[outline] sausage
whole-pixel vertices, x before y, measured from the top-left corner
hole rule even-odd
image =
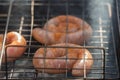
[[[35,39],[39,42],[41,43],[51,45],[49,44],[65,43],[67,41],[68,43],[79,44],[83,44],[83,42],[89,39],[92,34],[92,29],[90,25],[88,23],[81,19],[74,16],[68,15],[69,16],[62,15],[60,16],[58,16],[51,19],[47,22],[45,24],[43,28],[34,28],[32,32],[32,34],[34,38]]]
[[[85,74],[87,74],[90,70],[92,66],[94,61],[93,62],[93,58],[91,54],[87,49],[73,48],[46,48],[48,49],[43,48],[39,48],[35,53],[33,59],[33,64],[35,68],[38,72],[42,72],[43,71],[47,73],[55,74],[64,73],[67,71],[67,72],[72,71],[72,75],[75,76],[82,76],[84,75],[84,71],[86,71]],[[63,47],[61,46],[66,47],[80,47],[79,45],[68,43],[64,44],[66,43],[59,43],[61,44],[56,44],[51,46]]]
[[[23,52],[24,53],[26,49],[25,47],[16,47],[19,46],[26,46],[26,41],[24,37],[18,33],[16,32],[9,32],[8,34],[7,32],[6,38],[5,47],[7,47],[6,50],[7,58],[7,62],[9,62],[13,61],[22,56]],[[2,63],[5,63],[5,52],[2,57]],[[2,43],[3,39],[2,41],[2,37],[0,37],[0,43]],[[2,45],[0,45],[0,52],[2,48]],[[14,45],[15,45],[15,47],[11,46]]]

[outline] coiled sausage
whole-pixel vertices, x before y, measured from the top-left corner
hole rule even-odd
[[[66,71],[68,72],[72,70],[72,75],[75,76],[83,76],[85,72],[85,74],[87,74],[91,68],[93,64],[93,58],[91,54],[87,49],[71,48],[46,48],[48,49],[43,48],[39,48],[35,53],[33,59],[33,64],[36,69],[36,70],[41,72],[43,71],[47,73],[57,74],[66,72]],[[53,45],[52,46],[62,47],[60,46],[68,47],[66,46],[71,47],[79,47],[79,45],[67,43],[68,44],[62,43]],[[66,69],[68,70],[65,70]]]
[[[68,15],[69,16],[62,15],[60,16],[58,16],[51,19],[44,25],[43,29],[41,28],[34,28],[32,34],[35,39],[39,42],[45,44],[50,44],[63,43],[67,41],[69,43],[77,44],[81,44],[85,41],[89,39],[92,34],[92,29],[90,25],[86,22],[81,19],[74,16]]]
[[[21,56],[22,56],[23,52],[24,53],[26,49],[25,47],[13,47],[12,45],[22,46],[26,46],[26,41],[24,37],[18,33],[16,32],[9,32],[6,36],[6,43],[5,47],[6,47],[7,47],[7,49],[6,54],[7,52],[7,62],[9,62],[13,61]],[[2,63],[5,63],[5,54],[4,52],[2,59]],[[0,40],[0,44],[2,44],[2,39],[3,41],[2,36],[1,34]],[[2,45],[0,45],[0,50],[1,52]],[[7,46],[11,46],[12,47],[8,47]]]

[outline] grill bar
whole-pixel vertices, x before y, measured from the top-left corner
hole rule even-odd
[[[68,5],[69,7],[69,0],[66,0],[65,5],[66,17],[67,15],[66,24],[66,33],[65,37],[66,37],[65,42],[66,46],[68,42],[68,25],[69,21],[68,20],[69,9]],[[65,51],[66,55],[66,59],[65,57],[66,62],[66,66],[65,79],[67,79],[67,74],[68,76],[67,71],[68,65],[67,67],[68,63],[68,49],[67,47]]]
[[[24,17],[21,17],[21,20],[19,32],[21,35],[23,25],[24,23]]]
[[[5,44],[7,31],[8,29],[9,22],[11,13],[12,6],[13,0],[11,0],[9,8],[8,15],[6,23],[6,26],[5,31],[6,29],[5,33],[2,46],[3,46],[1,51],[0,60],[0,64],[1,66],[1,62],[3,61],[1,61],[4,51]]]
[[[22,30],[24,22],[24,17],[22,15],[21,19],[19,31],[19,34],[22,34]],[[15,63],[14,61],[13,63],[13,69],[11,69],[11,73],[9,75],[10,79],[12,79],[14,71]],[[13,57],[12,56],[12,58],[13,58]],[[8,68],[8,67],[7,66],[7,68]],[[6,71],[7,71],[7,70],[6,69]]]
[[[34,0],[32,0],[31,3],[31,23],[30,36],[30,41],[29,39],[30,43],[29,41],[29,46],[31,45],[32,37],[32,32],[34,24]],[[30,48],[29,48],[28,52],[29,54],[30,52]],[[28,57],[29,57],[29,55],[28,53]]]
[[[1,53],[0,54],[1,54],[0,57],[0,70],[1,68],[2,62],[1,64],[2,60],[2,57],[4,53],[5,46],[6,36],[8,29],[9,22],[12,8],[13,0],[11,0],[9,8],[8,15],[6,23],[5,31],[4,35],[5,33],[2,45]],[[5,65],[6,71],[6,79],[8,79],[8,73],[7,70],[8,72],[7,65],[7,56],[6,58],[7,54],[5,52],[5,61],[6,67]]]

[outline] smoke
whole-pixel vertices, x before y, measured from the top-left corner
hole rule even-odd
[[[30,0],[3,0],[10,5],[12,5],[12,7],[11,12],[9,25],[11,25],[13,26],[8,28],[10,28],[14,30],[15,30],[19,29],[21,20],[21,19],[23,16],[26,21],[28,18],[29,17],[30,18],[31,10],[31,4],[30,6],[31,2]],[[9,8],[8,6],[8,8],[7,11]],[[29,19],[29,20],[30,20],[30,19]]]
[[[113,4],[113,0],[90,0],[89,4],[88,5],[90,12],[89,10],[89,15],[91,18],[98,19],[98,17],[104,17],[108,18],[111,17],[112,13],[111,12],[112,8],[111,10]]]

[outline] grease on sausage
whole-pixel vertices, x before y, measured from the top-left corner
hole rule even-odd
[[[71,15],[66,16],[62,15],[60,16],[58,16],[51,19],[44,25],[43,29],[41,28],[34,28],[32,32],[33,37],[39,42],[45,44],[53,44],[66,42],[66,39],[68,43],[78,44],[82,44],[85,41],[89,39],[92,34],[92,29],[90,25],[88,23],[81,19],[74,16],[69,16]]]
[[[47,48],[45,51],[45,48],[39,48],[35,53],[33,59],[33,64],[36,69],[36,70],[41,72],[43,71],[47,73],[57,74],[66,72],[66,71],[68,72],[72,70],[72,75],[75,76],[81,76],[85,74],[83,73],[87,74],[91,68],[93,64],[93,58],[91,54],[87,49],[71,48]],[[69,44],[62,43],[60,44],[56,44],[51,46],[63,47],[61,46],[66,47],[64,46],[68,47],[66,46],[71,47],[79,47],[79,45],[73,44],[67,43]]]
[[[26,46],[26,41],[24,37],[18,33],[16,32],[9,32],[6,36],[6,42],[5,47],[7,47],[6,50],[7,49],[6,51],[7,55],[7,62],[9,62],[13,61],[21,56],[23,56],[21,55],[25,52],[26,48],[24,47],[14,47],[11,45],[22,46]],[[5,63],[5,54],[4,52],[2,59],[2,63]],[[2,45],[2,40],[3,41],[1,36],[0,38],[0,42]],[[0,52],[2,47],[2,46],[1,44],[0,47]],[[8,47],[6,46],[10,46]]]

